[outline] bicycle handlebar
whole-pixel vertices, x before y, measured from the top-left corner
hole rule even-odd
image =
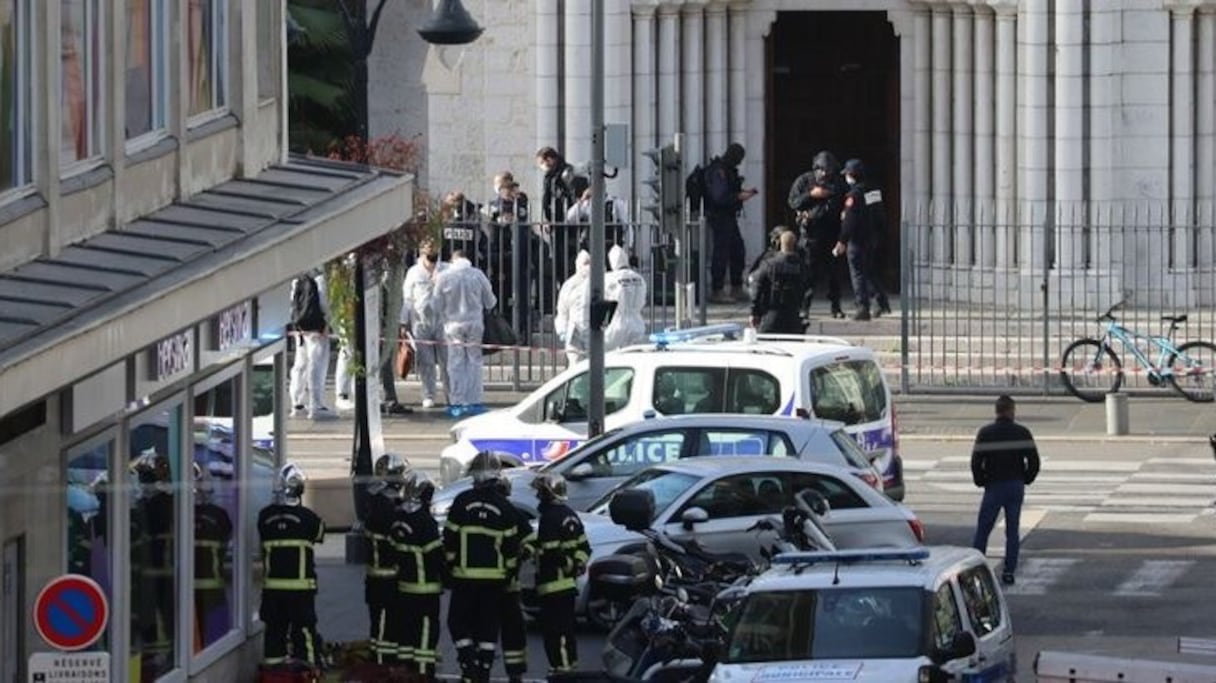
[[[1097,318],[1097,322],[1111,321],[1115,320],[1114,312],[1122,308],[1126,303],[1126,299],[1118,301]]]

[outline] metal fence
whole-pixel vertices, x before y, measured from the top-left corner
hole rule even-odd
[[[1213,206],[1118,203],[1044,202],[997,207],[992,205],[934,204],[904,208],[901,231],[901,330],[900,385],[905,392],[996,389],[1013,392],[1063,393],[1057,372],[1062,352],[1075,339],[1103,335],[1096,317],[1118,301],[1127,301],[1118,316],[1125,325],[1142,333],[1162,334],[1168,329],[1161,316],[1186,314],[1188,319],[1175,336],[1176,342],[1216,339],[1216,211]],[[1126,372],[1125,388],[1148,388],[1147,375],[1126,350],[1116,346]],[[1144,349],[1155,361],[1156,350]]]

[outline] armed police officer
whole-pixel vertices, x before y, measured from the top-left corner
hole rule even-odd
[[[495,657],[500,627],[499,612],[493,607],[500,605],[512,574],[519,562],[520,544],[517,511],[502,492],[499,483],[502,466],[498,454],[483,450],[472,459],[468,471],[474,487],[459,494],[450,508],[443,532],[443,543],[451,577],[451,592],[448,615],[448,625],[457,653],[463,682],[486,683]]]
[[[753,293],[751,313],[751,323],[759,332],[770,333],[801,334],[804,329],[801,313],[809,293],[810,275],[802,258],[797,252],[797,234],[786,229],[779,237],[780,253],[769,258],[762,263],[753,277]]]
[[[540,616],[544,645],[551,673],[570,671],[576,667],[578,658],[575,628],[576,578],[584,572],[590,556],[590,548],[581,520],[567,504],[567,485],[565,479],[558,474],[544,473],[537,476],[531,484],[537,495],[539,520],[536,542],[537,551],[536,591],[540,601]]]
[[[371,649],[378,664],[390,664],[397,662],[397,644],[391,636],[391,624],[402,616],[398,610],[397,589],[398,576],[397,556],[391,536],[401,489],[408,466],[404,458],[396,454],[386,453],[378,458],[374,467],[374,479],[367,488],[369,493],[363,528],[369,551],[365,577],[365,599],[369,615]]]
[[[397,660],[412,667],[425,681],[434,681],[438,656],[439,624],[442,592],[448,573],[439,526],[430,511],[435,486],[424,473],[412,470],[405,474],[401,496],[401,503],[391,529],[391,536],[397,556],[398,571],[397,580],[399,614],[390,622],[391,639],[397,646]]]
[[[812,276],[815,288],[825,277],[827,282],[827,296],[831,305],[831,315],[836,318],[845,318],[840,305],[841,289],[840,285],[844,275],[841,261],[833,256],[833,249],[838,240],[841,223],[841,213],[845,192],[842,186],[838,161],[830,151],[820,151],[814,157],[811,171],[799,175],[791,187],[788,198],[788,206],[797,212],[804,259]],[[808,309],[811,302],[809,297],[806,302]]]
[[[266,626],[264,636],[264,665],[287,664],[289,650],[294,659],[318,667],[322,664],[316,628],[315,599],[317,588],[314,546],[324,540],[325,526],[320,517],[301,502],[305,486],[305,474],[295,463],[287,463],[279,470],[276,488],[276,501],[260,511],[257,524],[262,550],[264,576],[259,616]]]
[[[854,293],[856,309],[853,315],[854,320],[871,320],[870,299],[876,297],[879,315],[890,312],[887,296],[877,288],[873,271],[874,254],[879,247],[878,242],[885,225],[881,190],[871,190],[864,184],[864,166],[860,159],[850,159],[846,164],[844,174],[849,189],[844,202],[841,228],[837,242],[832,251],[836,257],[846,254]]]

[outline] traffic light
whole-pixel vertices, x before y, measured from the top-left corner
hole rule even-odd
[[[651,176],[641,182],[651,189],[653,195],[644,200],[641,208],[652,216],[663,230],[674,232],[678,230],[683,220],[684,200],[684,191],[681,154],[670,144],[658,149],[647,150],[643,152],[655,166]]]

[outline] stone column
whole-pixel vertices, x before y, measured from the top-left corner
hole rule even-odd
[[[1200,230],[1197,242],[1197,250],[1201,261],[1213,254],[1213,230],[1216,225],[1216,209],[1213,205],[1216,200],[1216,6],[1204,5],[1199,8],[1197,49],[1196,122],[1195,182],[1197,206],[1197,224]],[[1199,291],[1211,291],[1211,282],[1204,282]],[[1201,305],[1214,305],[1212,301],[1201,301]]]
[[[565,140],[560,149],[568,161],[577,164],[589,162],[591,155],[590,106],[591,89],[590,76],[590,3],[565,3],[564,46],[564,104]]]
[[[974,38],[973,42],[975,82],[974,116],[975,207],[974,216],[978,241],[976,256],[978,265],[989,269],[995,265],[994,221],[994,112],[995,100],[993,67],[994,47],[994,29],[993,14],[983,0],[973,0],[974,10]]]
[[[561,52],[558,42],[560,34],[558,8],[558,0],[536,0],[535,11],[536,30],[535,39],[536,124],[535,149],[559,144],[558,136],[561,130],[561,107],[558,68],[561,62]]]
[[[727,62],[729,47],[727,40],[727,5],[719,0],[712,0],[705,9],[706,23],[706,59],[708,67],[705,100],[706,114],[705,159],[725,149],[728,143]],[[695,163],[702,160],[685,157]]]
[[[1046,210],[1052,159],[1050,154],[1049,121],[1048,63],[1050,44],[1048,0],[1022,0],[1018,23],[1020,87],[1018,126],[1019,156],[1019,189],[1018,224],[1020,228],[1020,265],[1032,276],[1041,275],[1044,267]]]
[[[693,160],[704,158],[704,126],[705,114],[704,89],[705,69],[704,14],[706,0],[686,0],[683,12],[683,28],[682,35],[683,57],[682,80],[683,122],[682,131],[685,135],[682,153],[685,159]]]
[[[1120,52],[1122,42],[1121,19],[1123,8],[1122,0],[1090,0],[1088,24],[1088,80],[1089,98],[1087,103],[1088,131],[1088,189],[1087,194],[1089,235],[1088,248],[1095,273],[1090,274],[1106,282],[1106,291],[1122,292],[1120,259],[1123,252],[1121,230],[1124,223],[1117,210],[1126,196],[1115,189],[1115,169],[1123,156],[1121,136],[1117,132],[1116,125],[1123,117]]]
[[[632,22],[630,0],[605,0],[605,69],[606,73],[605,90],[605,124],[628,124],[631,118],[633,95]],[[608,191],[627,199],[632,197],[633,164],[629,164],[630,168],[619,168],[617,178],[608,181]]]
[[[678,130],[679,124],[679,44],[679,18],[680,4],[672,0],[663,0],[658,7],[659,38],[658,45],[659,50],[658,71],[659,86],[658,95],[658,134],[660,144],[666,144]]]
[[[974,229],[972,172],[974,164],[972,126],[973,92],[972,84],[973,72],[972,23],[973,19],[970,6],[962,2],[951,5],[953,46],[952,55],[953,106],[952,135],[952,159],[953,221],[955,228],[954,256],[953,263],[960,267],[969,267],[974,263],[972,253]]]
[[[655,63],[655,13],[657,5],[654,1],[645,3],[639,2],[633,6],[633,36],[634,64],[633,75],[634,95],[633,118],[633,146],[634,184],[631,195],[635,205],[649,196],[650,189],[640,183],[652,176],[652,163],[643,153],[657,146],[656,106],[657,102]],[[638,220],[649,221],[648,217],[636,211]]]
[[[1172,20],[1171,53],[1172,57],[1171,118],[1171,187],[1173,238],[1173,264],[1175,272],[1190,270],[1192,264],[1191,227],[1193,221],[1194,179],[1194,98],[1193,47],[1194,15],[1197,0],[1177,0],[1170,3]]]
[[[913,162],[914,166],[912,187],[914,201],[908,204],[914,209],[911,217],[917,231],[916,247],[918,258],[923,259],[931,252],[930,236],[933,231],[928,226],[928,203],[932,195],[933,167],[932,152],[933,131],[932,108],[932,29],[931,14],[928,5],[915,7],[914,22],[914,103],[912,115],[914,119]]]
[[[1084,129],[1086,77],[1084,73],[1083,56],[1085,45],[1083,8],[1079,3],[1057,2],[1055,6],[1054,146],[1054,192],[1055,206],[1054,229],[1056,268],[1062,273],[1084,266],[1083,230],[1087,217],[1083,211],[1085,154],[1084,149]]]
[[[931,216],[934,225],[932,252],[934,262],[940,265],[948,262],[950,255],[948,236],[953,233],[949,221],[953,196],[951,182],[952,178],[951,119],[952,110],[951,89],[952,68],[951,57],[951,24],[952,14],[948,6],[933,6],[932,11],[932,40],[933,46],[932,69],[932,109],[933,113],[932,158],[933,162],[932,181],[932,194],[933,210]]]
[[[747,76],[746,36],[747,22],[747,13],[750,9],[750,2],[735,0],[729,6],[729,90],[730,112],[728,142],[744,142],[747,134],[746,116]],[[712,150],[712,154],[720,154],[723,150]],[[752,150],[751,154],[756,154],[760,150]]]
[[[997,268],[1006,268],[1013,264],[1015,214],[1017,165],[1016,111],[1017,77],[1017,0],[988,0],[996,15],[996,46],[995,138],[996,208],[995,255]]]

